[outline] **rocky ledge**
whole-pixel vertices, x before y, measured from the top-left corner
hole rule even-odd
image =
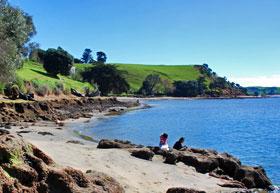
[[[115,98],[91,98],[83,97],[85,98],[70,99],[66,99],[43,101],[17,102],[4,102],[0,103],[0,123],[8,123],[29,122],[33,122],[42,120],[47,121],[52,121],[63,120],[71,118],[77,118],[84,117],[88,118],[92,117],[92,113],[95,111],[101,112],[108,111],[108,113],[117,111],[118,112],[126,108],[137,106],[140,104],[138,102],[128,101],[124,102],[120,101]]]
[[[217,184],[223,187],[238,188],[245,189],[259,189],[272,190],[272,184],[270,180],[267,176],[265,170],[261,166],[255,167],[242,165],[241,161],[233,156],[226,153],[219,153],[213,150],[189,148],[179,151],[175,150],[169,151],[165,151],[161,150],[157,147],[144,147],[140,145],[133,144],[129,141],[113,140],[107,140],[103,139],[98,144],[97,148],[117,148],[126,149],[131,152],[131,155],[139,158],[147,160],[151,160],[155,154],[163,157],[166,164],[176,164],[177,162],[181,162],[187,165],[195,168],[197,172],[205,174],[205,173],[209,173],[209,175],[214,177],[219,178],[226,180],[226,182],[222,184]],[[173,189],[168,192],[185,192],[181,189],[176,191],[174,191],[178,189]]]
[[[60,167],[48,156],[31,144],[24,141],[21,137],[12,135],[6,130],[0,130],[0,193],[48,193],[46,192],[56,193],[124,193],[124,190],[119,183],[112,178],[102,173],[91,171],[84,173],[78,170],[69,167],[65,168]]]

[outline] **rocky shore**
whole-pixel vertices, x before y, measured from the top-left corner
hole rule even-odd
[[[69,119],[75,119],[83,117],[89,118],[92,117],[94,112],[103,112],[107,110],[114,112],[118,111],[117,109],[121,110],[124,108],[129,108],[134,107],[140,104],[135,100],[129,100],[121,101],[114,98],[77,98],[54,100],[39,101],[21,102],[4,102],[4,101],[0,103],[0,123],[17,123],[24,122],[49,121],[59,121]]]
[[[106,112],[110,114],[117,114],[128,108],[140,105],[137,100],[128,100],[120,101],[115,98],[84,98],[80,99],[67,99],[21,103],[0,103],[0,144],[0,193],[43,193],[47,192],[58,193],[63,192],[76,193],[80,192],[113,193],[123,192],[134,193],[158,193],[162,192],[173,193],[205,193],[219,192],[223,193],[244,192],[265,192],[271,190],[271,183],[263,168],[259,167],[244,166],[238,159],[228,154],[209,150],[189,148],[182,151],[163,151],[156,147],[147,147],[133,144],[127,141],[111,140],[101,140],[98,144],[86,137],[81,138],[74,133],[68,126],[71,122],[62,120],[93,117],[94,112]],[[80,119],[81,124],[88,119]]]
[[[179,150],[165,151],[158,148],[160,147],[145,147],[141,145],[135,145],[128,141],[114,140],[101,140],[96,148],[106,149],[115,148],[119,148],[128,150],[132,155],[138,158],[152,161],[153,155],[160,155],[164,158],[164,163],[176,165],[179,162],[181,162],[188,166],[194,167],[197,172],[205,174],[207,173],[211,176],[222,179],[226,180],[226,182],[222,184],[218,184],[219,186],[224,187],[247,189],[257,189],[272,190],[272,184],[270,180],[267,176],[264,169],[261,167],[254,167],[242,165],[240,160],[226,153],[219,153],[213,150],[202,149],[188,148],[178,151]]]

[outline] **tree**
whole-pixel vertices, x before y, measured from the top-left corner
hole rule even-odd
[[[110,92],[116,94],[120,94],[129,90],[129,85],[123,76],[125,72],[123,71],[118,70],[116,66],[111,64],[106,64],[108,65],[102,64],[97,64],[83,72],[82,73],[83,80],[92,83],[96,83],[101,93],[101,95],[108,95]]]
[[[56,48],[58,49],[52,49],[52,48],[47,50],[44,59],[44,65],[43,65],[46,71],[50,74],[54,76],[57,76],[57,74],[68,75],[70,74],[71,67],[73,66],[73,56],[68,53],[68,52],[64,50],[60,47]]]
[[[107,57],[105,53],[101,51],[100,51],[96,53],[97,57],[97,62],[101,63],[105,63],[107,59]]]
[[[24,48],[22,49],[22,53],[24,57],[29,58],[30,58],[32,53],[36,50],[38,50],[40,46],[39,43],[33,42],[28,43],[25,47],[24,45]]]
[[[0,0],[0,81],[8,81],[14,77],[14,73],[16,68],[22,66],[22,59],[21,57],[24,46],[36,32],[34,24],[33,25],[32,17],[18,8],[15,8],[9,5],[6,0]]]
[[[225,89],[228,85],[228,83],[226,77],[218,77],[214,79],[213,82],[211,82],[209,86],[211,90],[212,89]]]
[[[204,95],[207,89],[206,80],[207,79],[203,76],[201,76],[197,79],[198,85],[198,94],[200,95]]]
[[[175,87],[174,96],[181,97],[195,97],[199,94],[199,90],[198,81],[194,80],[190,81],[175,81],[174,85]]]
[[[174,88],[173,84],[170,80],[166,79],[161,79],[161,84],[163,88],[163,93],[166,95],[170,95],[174,92]]]
[[[38,48],[37,49],[33,49],[30,54],[29,57],[30,60],[35,62],[44,63],[44,59],[46,52],[45,50]]]
[[[86,48],[83,53],[81,60],[83,63],[92,63],[93,59],[91,52],[92,54],[92,50],[88,48]]]
[[[81,59],[75,58],[74,59],[74,63],[83,63],[83,61]]]
[[[157,74],[152,74],[148,75],[145,79],[142,84],[142,86],[139,91],[141,94],[146,95],[154,95],[156,91],[155,89],[157,85],[161,83],[161,79],[159,75]]]

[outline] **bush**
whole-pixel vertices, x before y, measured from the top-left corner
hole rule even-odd
[[[10,97],[12,92],[11,89],[11,88],[13,85],[13,83],[8,83],[4,85],[4,87],[3,91],[5,96]]]
[[[24,80],[17,76],[16,77],[15,84],[18,86],[20,91],[24,93],[27,91],[26,89]]]
[[[196,97],[199,93],[199,86],[198,81],[176,81],[174,84],[175,88],[174,92],[174,96],[181,97]]]
[[[152,74],[148,75],[145,79],[142,84],[142,86],[139,91],[140,94],[147,95],[153,95],[157,93],[158,89],[157,89],[161,82],[161,79],[159,75],[157,74]]]
[[[24,85],[26,90],[26,93],[29,94],[34,92],[34,88],[31,82],[29,81],[24,81]]]
[[[71,55],[66,51],[59,47],[57,48],[59,49],[48,49],[45,54],[44,59],[44,65],[43,65],[46,71],[50,74],[54,76],[57,76],[57,74],[68,75],[70,74],[71,67],[73,66],[73,56]]]
[[[63,92],[60,88],[56,87],[53,89],[53,94],[57,96],[61,95]]]
[[[0,94],[4,94],[4,89],[5,85],[2,83],[0,83]]]
[[[61,95],[62,94],[64,90],[64,86],[63,83],[57,82],[56,81],[55,86],[53,89],[53,94],[57,96]]]
[[[6,84],[4,88],[4,92],[5,96],[7,96],[9,98],[13,99],[17,99],[19,95],[19,93],[20,91],[18,86],[17,85],[12,83],[7,83],[9,84]]]
[[[29,59],[32,61],[40,63],[44,63],[44,59],[45,57],[46,51],[43,50],[39,48],[38,49],[34,49],[30,54]]]
[[[88,68],[83,72],[82,73],[83,80],[88,82],[91,83],[93,82],[97,84],[100,91],[102,95],[108,95],[109,93],[118,94],[129,91],[129,85],[123,76],[123,71],[118,70],[116,66],[111,64],[99,64],[92,67],[93,68]]]
[[[63,91],[63,94],[66,95],[70,95],[71,93],[70,89],[69,88],[65,88]]]
[[[35,92],[38,96],[42,96],[49,95],[50,94],[50,90],[48,86],[49,85],[40,85],[37,87],[35,87]]]

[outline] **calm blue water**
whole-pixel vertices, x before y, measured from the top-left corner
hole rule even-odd
[[[228,152],[238,157],[244,164],[255,165],[262,165],[266,170],[273,183],[279,185],[280,183],[280,98],[270,98],[266,99],[242,99],[220,100],[170,100],[144,101],[154,107],[152,108],[128,112],[120,116],[107,117],[94,122],[81,125],[77,128],[85,134],[90,135],[96,138],[125,139],[137,143],[147,145],[157,145],[161,133],[166,131],[169,135],[169,145],[172,145],[179,137],[184,136],[186,140],[186,145],[195,147],[215,149],[222,152]]]

